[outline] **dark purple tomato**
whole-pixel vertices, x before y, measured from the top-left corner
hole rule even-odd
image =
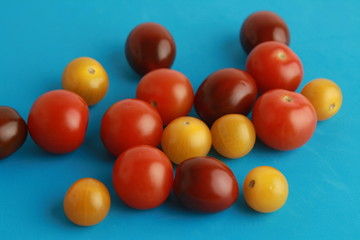
[[[137,74],[144,75],[152,70],[160,68],[170,68],[172,65],[175,58],[176,48],[174,40],[172,36],[168,30],[163,26],[159,24],[149,22],[151,23],[144,23],[137,26],[132,30],[127,39],[126,43],[126,47],[125,51],[127,60],[129,64]]]
[[[211,157],[196,157],[183,161],[177,168],[173,187],[175,195],[184,206],[192,210],[203,212],[208,212],[210,213],[222,211],[230,207],[236,200],[238,196],[238,184],[234,175],[230,169],[223,162]]]
[[[228,68],[226,69],[222,69],[215,72],[208,76],[200,86],[196,93],[194,101],[194,106],[196,111],[202,120],[210,126],[211,126],[214,121],[226,114],[240,114],[247,115],[251,110],[257,96],[257,88],[254,79],[247,73],[241,70],[233,68]]]
[[[22,146],[25,141],[27,137],[27,125],[23,119],[16,110],[10,107],[0,106],[0,159],[3,159],[7,157],[18,150]]]
[[[254,47],[263,42],[270,41],[275,41],[283,43],[289,46],[290,39],[290,35],[289,30],[284,20],[279,16],[275,13],[270,11],[259,11],[252,14],[246,19],[241,28],[240,35],[240,41],[243,48],[246,53],[249,53]]]

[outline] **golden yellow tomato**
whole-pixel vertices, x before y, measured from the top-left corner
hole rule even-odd
[[[243,184],[243,191],[245,199],[248,205],[253,209],[259,212],[267,213],[276,211],[282,207],[285,203],[287,199],[288,195],[288,185],[287,181],[285,177],[281,172],[276,169],[272,167],[266,166],[261,166],[255,168],[248,173]]]
[[[211,128],[212,139],[213,145],[216,151],[223,156],[229,158],[239,158],[249,153],[252,149],[255,143],[256,138],[255,129],[252,123],[246,116],[239,114],[228,114],[221,117],[215,121]]]
[[[334,115],[338,112],[342,104],[342,93],[340,87],[332,81],[327,79],[319,78],[312,81],[305,85],[301,93],[311,102],[315,109],[317,114],[318,121],[320,121],[328,119]]]
[[[95,179],[91,178],[85,178],[77,181],[69,188],[66,194],[63,202],[64,210],[66,215],[70,220],[76,224],[83,226],[89,226],[94,225],[102,221],[106,216],[110,208],[110,195],[108,190],[105,185],[101,182]]]
[[[62,80],[62,85],[64,89],[74,92],[81,96],[85,100],[89,106],[94,105],[100,101],[107,93],[109,83],[107,74],[102,65],[94,59],[87,57],[80,57],[70,62],[66,67],[63,73]]]
[[[198,119],[193,117],[181,117],[174,120],[168,124],[163,133],[161,142],[162,148],[165,153],[173,163],[178,164],[189,158],[193,157],[206,156],[211,148],[211,133],[209,129],[205,123]]]

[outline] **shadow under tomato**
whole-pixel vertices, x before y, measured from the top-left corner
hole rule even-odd
[[[73,223],[66,217],[63,206],[63,202],[61,201],[57,201],[59,202],[56,202],[51,210],[51,214],[53,219],[65,227],[76,229],[78,229],[81,227]]]
[[[240,193],[238,198],[236,202],[235,202],[233,206],[235,210],[247,215],[247,216],[252,217],[257,217],[265,214],[255,211],[249,207],[245,200],[243,195]]]
[[[231,34],[224,42],[224,52],[227,54],[226,59],[229,59],[230,65],[231,67],[238,68],[244,70],[245,70],[245,66],[247,57],[247,55],[243,50],[238,37],[234,36],[234,34]]]

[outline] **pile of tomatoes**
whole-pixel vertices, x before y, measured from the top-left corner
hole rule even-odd
[[[117,158],[112,171],[113,185],[119,198],[131,207],[139,209],[155,208],[165,201],[172,190],[180,203],[190,209],[203,212],[217,212],[229,208],[239,196],[238,182],[230,168],[220,160],[207,156],[212,146],[221,155],[227,158],[240,158],[251,152],[257,138],[270,147],[282,151],[293,150],[305,144],[313,135],[318,121],[330,118],[340,109],[342,102],[341,89],[333,82],[326,79],[316,79],[308,83],[300,93],[295,92],[301,83],[304,73],[301,60],[289,47],[290,35],[286,22],[273,12],[261,11],[250,15],[243,24],[240,33],[240,43],[248,55],[245,71],[233,68],[221,69],[209,75],[202,83],[195,93],[189,80],[184,74],[170,68],[175,59],[176,52],[175,41],[167,29],[157,23],[144,23],[134,28],[128,37],[125,48],[127,61],[134,71],[142,76],[136,90],[136,99],[123,99],[113,104],[105,113],[101,122],[101,139],[106,149]],[[109,82],[107,74],[101,64],[92,58],[82,57],[74,60],[67,65],[63,73],[62,83],[64,89],[47,92],[37,99],[31,108],[27,124],[13,108],[0,107],[0,157],[5,158],[20,148],[29,132],[35,143],[48,152],[59,154],[71,153],[82,144],[87,130],[90,106],[99,102],[107,93]],[[96,224],[105,218],[110,208],[110,195],[105,185],[95,179],[85,178],[77,181],[69,189],[64,199],[64,209],[68,218],[76,224],[87,226]],[[249,172],[243,183],[244,198],[250,207],[257,211],[266,213],[276,211],[285,204],[288,194],[288,184],[284,175],[276,169],[268,166],[260,166]],[[193,106],[200,118],[187,116]],[[252,120],[246,116],[252,111]],[[175,176],[173,165],[177,165]]]

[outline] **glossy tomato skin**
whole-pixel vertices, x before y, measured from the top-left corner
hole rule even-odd
[[[256,132],[257,136],[262,142],[271,147],[278,150],[292,150],[300,147],[306,143],[312,136],[316,128],[317,123],[317,119],[315,110],[311,103],[302,95],[298,93],[281,89],[276,89],[267,92],[260,97],[255,104],[252,115],[252,119]]]
[[[163,26],[157,23],[147,22],[149,23],[144,23],[137,26],[132,30],[127,39],[126,44],[125,52],[127,60],[129,64],[136,73],[143,75],[155,69],[160,68],[170,68],[172,65],[175,58],[176,53],[176,49],[175,42],[172,36],[168,30]]]
[[[259,11],[254,13],[247,17],[243,24],[241,28],[240,35],[240,41],[243,48],[246,53],[250,53],[251,50],[259,44],[263,42],[270,41],[275,41],[283,43],[289,46],[290,39],[290,35],[288,27],[284,20],[280,16],[273,12],[269,11]]]
[[[236,179],[230,168],[220,161],[211,157],[197,157],[195,158],[191,158],[181,163],[177,168],[173,187],[175,195],[184,206],[192,210],[211,213],[222,211],[230,207],[237,199],[239,191]]]
[[[101,138],[104,145],[110,153],[117,157],[124,151],[136,145],[144,145],[159,146],[163,129],[163,124],[159,113],[148,103],[144,101],[136,99],[124,99],[114,104],[107,110],[102,119],[101,126]]]
[[[166,200],[170,193],[173,182],[173,168],[171,163],[167,156],[160,150],[154,147],[145,145],[140,145],[129,149],[121,154],[116,161],[113,170],[112,179],[116,192],[123,202],[132,207],[138,209],[147,209],[154,208],[162,204]]]
[[[42,95],[33,103],[28,119],[28,127],[30,135],[36,144],[48,152],[59,154],[69,153],[77,149],[82,143],[85,137],[88,123],[89,111],[87,104],[81,97],[74,93],[66,90],[53,90]]]
[[[156,108],[160,114],[164,125],[166,125],[176,118],[187,115],[190,111],[193,104],[194,92],[190,82],[185,75],[175,70],[163,68],[161,69],[153,70],[145,75],[141,80],[138,85],[136,93],[137,98],[148,102]]]
[[[292,91],[296,90],[302,81],[304,70],[300,58],[289,47],[282,43],[271,41],[269,42],[265,42],[260,44],[253,49],[248,56],[246,63],[246,71],[254,78],[260,94],[272,89],[284,89]]]
[[[0,159],[3,159],[9,156],[18,150],[22,146],[25,141],[27,137],[27,132],[28,132],[26,123],[16,110],[10,107],[4,106],[0,106]]]
[[[197,91],[195,96],[194,103],[195,110],[203,121],[210,126],[212,125],[215,120],[226,114],[232,114],[234,113],[246,115],[250,112],[257,96],[257,88],[254,79],[247,73],[241,70],[233,68],[225,68],[217,71],[208,76],[200,86]]]

